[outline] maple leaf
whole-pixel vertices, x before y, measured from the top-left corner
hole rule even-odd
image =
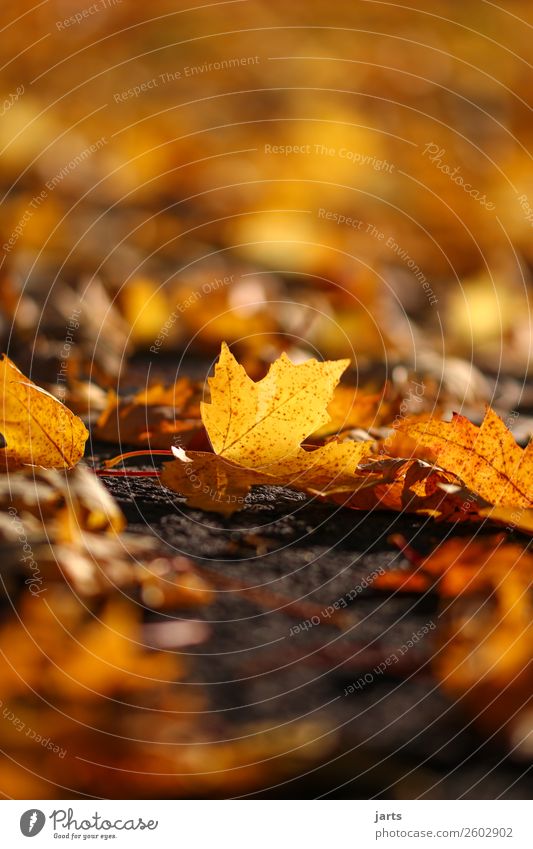
[[[318,465],[310,464],[309,468],[293,477],[286,474],[274,475],[240,466],[210,452],[191,451],[187,453],[182,449],[172,448],[177,461],[164,464],[160,477],[162,484],[186,497],[188,506],[208,511],[214,511],[227,516],[246,507],[246,498],[253,486],[263,485],[289,487],[318,496],[325,497],[347,488],[351,494],[359,487],[375,486],[376,476],[368,475],[342,474],[332,479],[330,466],[325,473]]]
[[[480,427],[475,426],[464,416],[454,413],[451,423],[432,419],[425,422],[406,422],[398,426],[399,430],[416,439],[418,444],[430,448],[434,452],[438,465],[460,477],[468,488],[491,504],[501,506],[529,507],[533,505],[533,442],[529,443],[526,449],[521,449],[501,419],[491,408],[487,407],[486,414]]]
[[[322,363],[312,360],[296,366],[283,354],[271,367],[265,378],[255,383],[237,362],[224,342],[214,378],[210,379],[211,403],[201,403],[202,418],[215,453],[192,452],[188,455],[181,449],[172,448],[177,460],[164,466],[161,478],[163,484],[187,497],[189,506],[229,515],[244,507],[246,498],[252,486],[262,484],[287,486],[322,497],[342,486],[352,491],[374,479],[356,475],[357,464],[370,452],[371,442],[331,442],[313,450],[306,450],[300,445],[307,436],[329,420],[327,406],[348,360]]]
[[[0,390],[2,398],[0,413],[0,431],[6,443],[0,454],[5,464],[12,467],[26,464],[54,468],[70,468],[76,465],[83,455],[88,432],[81,420],[55,398],[24,375],[7,356],[3,355],[0,361]]]
[[[332,443],[312,451],[305,451],[301,443],[329,420],[327,407],[342,373],[349,364],[348,360],[321,363],[313,359],[295,366],[284,353],[272,364],[266,376],[255,383],[234,358],[227,345],[223,343],[214,378],[210,378],[211,403],[201,403],[201,415],[214,451],[219,456],[245,467],[275,475],[304,475],[313,469],[313,475],[333,477],[347,470],[354,471],[360,461],[370,451],[370,443]]]
[[[208,511],[215,511],[228,516],[244,507],[246,497],[253,485],[276,482],[276,478],[236,465],[210,452],[191,452],[187,454],[181,449],[173,449],[177,461],[164,464],[160,479],[162,484],[186,497],[188,506]]]
[[[407,459],[386,457],[360,466],[355,476],[346,476],[328,488],[325,494],[328,499],[351,509],[364,510],[389,510],[431,516],[437,520],[467,521],[477,516],[475,497],[458,485],[459,481],[455,476],[418,459]]]

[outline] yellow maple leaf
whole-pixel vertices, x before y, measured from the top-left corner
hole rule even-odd
[[[478,428],[462,415],[454,413],[451,423],[433,419],[419,422],[405,422],[397,428],[416,440],[417,444],[430,448],[434,452],[438,465],[458,476],[475,493],[491,504],[501,506],[529,507],[533,505],[533,442],[523,449],[518,446],[511,433],[497,414],[488,406],[482,425]]]
[[[244,507],[246,497],[253,485],[280,483],[272,476],[236,465],[210,452],[190,452],[186,454],[184,450],[172,448],[176,458],[174,462],[164,464],[160,479],[162,484],[186,497],[188,506],[208,511],[214,511],[228,516]]]
[[[347,471],[354,472],[358,464],[370,449],[370,443],[332,443],[312,451],[305,451],[301,443],[330,419],[327,409],[341,375],[348,365],[349,359],[322,363],[312,359],[298,365],[293,364],[285,354],[272,364],[266,377],[255,383],[234,358],[227,345],[223,343],[214,378],[210,378],[211,403],[201,403],[202,419],[215,453],[233,463],[272,475],[289,477],[310,476],[317,477],[323,482]]]
[[[42,466],[46,468],[70,468],[76,465],[83,456],[85,443],[89,434],[81,420],[55,398],[24,375],[7,356],[3,355],[0,361],[0,431],[6,443],[0,454],[6,464],[14,466],[25,464]]]
[[[193,451],[187,453],[182,449],[171,448],[177,461],[164,464],[160,479],[162,484],[186,497],[188,506],[229,516],[246,506],[246,499],[252,487],[262,485],[289,487],[314,495],[338,500],[339,491],[355,495],[362,488],[374,486],[381,479],[378,475],[346,473],[333,474],[331,466],[310,463],[308,468],[295,474],[269,474],[235,464],[218,455],[209,452]],[[340,450],[337,465],[341,468],[348,443],[337,446],[333,443],[325,447],[330,450],[325,455],[331,454],[334,446]],[[306,452],[310,459],[319,452]]]

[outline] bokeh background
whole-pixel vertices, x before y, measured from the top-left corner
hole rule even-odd
[[[533,208],[531,48],[533,9],[529,0],[409,0],[150,0],[3,0],[0,13],[0,343],[21,369],[92,423],[123,393],[135,392],[131,429],[120,433],[112,416],[91,431],[87,463],[118,453],[122,443],[147,446],[146,408],[153,407],[162,449],[168,446],[179,378],[205,379],[225,340],[255,379],[285,350],[292,359],[351,357],[349,381],[373,392],[369,428],[382,392],[399,404],[415,381],[424,382],[424,412],[461,410],[478,424],[489,401],[523,443],[532,433],[530,371]],[[130,524],[126,534],[118,506],[102,496],[86,468],[64,481],[36,472],[38,497],[28,504],[22,476],[0,487],[1,506],[16,504],[25,524],[1,527],[4,589],[1,620],[0,793],[18,798],[223,796],[291,792],[284,782],[304,776],[293,792],[312,797],[326,792],[399,798],[527,795],[531,756],[530,608],[498,629],[505,617],[477,620],[460,647],[467,656],[489,635],[455,692],[448,680],[463,663],[460,653],[430,677],[428,645],[415,648],[393,682],[380,676],[351,702],[342,692],[439,615],[436,601],[358,596],[341,641],[330,623],[290,643],[289,623],[304,621],[398,558],[388,539],[395,518],[329,509],[286,491],[256,499],[236,527],[218,517],[189,511],[143,476],[106,482]],[[19,564],[26,532],[48,581],[45,605],[28,596]],[[445,533],[420,518],[402,517],[401,534],[413,534],[427,554]],[[469,726],[479,707],[484,737],[503,735],[507,749],[489,748]],[[197,560],[169,564],[154,547],[155,538]],[[92,571],[95,561],[118,584],[108,597]],[[183,402],[198,431],[200,388]],[[468,715],[456,717],[450,700],[466,692]],[[497,670],[479,692],[475,683],[485,669]],[[489,710],[495,689],[501,695],[497,710]]]
[[[10,344],[54,357],[53,337],[63,340],[65,321],[81,297],[82,328],[77,337],[102,378],[116,379],[125,356],[155,346],[158,353],[217,351],[222,338],[268,362],[283,348],[336,356],[357,354],[361,361],[439,363],[443,357],[461,357],[493,373],[522,375],[529,370],[529,278],[532,259],[533,183],[531,164],[531,10],[528,2],[411,3],[408,8],[393,2],[293,2],[245,0],[197,5],[157,0],[146,7],[126,0],[87,4],[50,0],[40,4],[7,2],[3,4],[1,158],[2,311]],[[211,285],[231,275],[231,285]]]

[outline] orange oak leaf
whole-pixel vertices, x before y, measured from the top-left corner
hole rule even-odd
[[[0,451],[0,456],[6,466],[33,465],[48,468],[73,468],[83,456],[88,433],[82,421],[53,396],[26,377],[7,356],[3,355],[0,361],[0,432],[6,444]]]
[[[516,443],[511,433],[497,414],[489,406],[482,424],[479,428],[463,416],[455,413],[450,423],[432,419],[426,422],[406,422],[399,425],[397,429],[415,439],[419,445],[432,449],[439,466],[459,477],[468,488],[491,504],[499,506],[533,507],[533,442],[522,450]]]

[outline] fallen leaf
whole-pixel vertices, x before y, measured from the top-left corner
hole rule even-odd
[[[473,510],[465,508],[465,495],[444,492],[440,485],[460,483],[455,475],[418,460],[383,458],[373,461],[370,455],[373,445],[371,440],[359,442],[333,440],[315,450],[307,450],[301,444],[311,431],[316,431],[328,421],[327,404],[348,361],[321,364],[313,359],[295,367],[284,354],[271,367],[266,377],[256,383],[249,377],[224,343],[214,377],[210,379],[211,403],[201,403],[202,417],[215,454],[192,452],[188,455],[173,448],[177,461],[164,467],[160,482],[187,497],[189,506],[229,515],[243,507],[251,486],[261,484],[286,486],[356,509],[389,509],[430,515],[437,518],[472,519]],[[371,461],[364,468],[359,465],[366,457]]]
[[[3,355],[0,365],[0,391],[2,395],[2,405],[0,413],[0,431],[5,441],[5,447],[0,450],[0,455],[7,466],[14,467],[26,464],[48,468],[71,468],[77,464],[83,455],[88,433],[82,421],[51,395],[24,376],[7,356]]]
[[[435,458],[434,452],[430,448],[423,445],[414,437],[410,436],[405,430],[400,429],[402,422],[408,421],[410,425],[415,423],[419,424],[430,421],[432,417],[427,413],[418,413],[407,418],[409,419],[399,417],[391,422],[390,428],[383,437],[376,442],[376,451],[378,455],[382,455],[386,457],[419,459],[428,462],[433,462]]]
[[[48,672],[47,686],[69,699],[96,700],[107,693],[121,693],[151,688],[160,681],[172,679],[180,669],[180,663],[175,655],[146,651],[136,638],[138,631],[138,617],[132,605],[121,599],[114,599],[108,602],[97,618],[85,624],[80,632],[64,634],[61,662],[52,665]]]
[[[162,484],[186,497],[188,506],[193,508],[217,512],[227,516],[239,510],[244,509],[246,497],[253,485],[276,482],[275,478],[234,464],[223,458],[208,452],[175,452],[177,459],[173,462],[164,464],[160,479]]]
[[[286,487],[305,492],[310,495],[337,500],[338,493],[348,491],[352,495],[358,488],[376,486],[376,477],[369,474],[359,475],[342,472],[339,456],[335,458],[339,465],[339,474],[332,476],[332,464],[312,463],[313,455],[318,454],[319,450],[309,452],[310,460],[308,468],[301,472],[289,471],[285,474],[269,474],[240,466],[218,455],[207,452],[185,452],[181,449],[172,449],[177,461],[164,464],[160,477],[161,483],[185,497],[189,507],[216,512],[228,516],[246,507],[246,499],[252,487],[262,485]]]
[[[431,516],[438,520],[463,521],[471,520],[477,517],[474,495],[470,496],[471,502],[467,499],[455,476],[423,461],[416,459],[387,458],[370,462],[366,465],[361,465],[354,479],[358,485],[354,487],[354,482],[347,479],[338,486],[332,486],[327,493],[327,498],[352,509],[365,510],[387,510]]]
[[[168,678],[182,667],[179,656],[145,651],[140,639],[141,631],[140,612],[136,605],[125,599],[117,597],[107,600],[96,616],[63,585],[57,583],[40,601],[24,595],[20,605],[21,618],[8,620],[0,630],[0,666],[5,695],[25,693],[29,688],[52,696],[56,700],[77,698],[94,700],[98,695],[142,689],[153,685],[158,676]],[[97,688],[99,692],[92,692],[91,687]]]
[[[121,771],[121,787],[136,798],[149,782],[152,794],[188,796],[193,792],[200,796],[244,792],[272,781],[300,774],[304,767],[317,761],[334,746],[337,738],[315,723],[297,721],[290,724],[290,729],[273,730],[264,725],[244,726],[236,740],[218,720],[210,721],[205,689],[179,683],[190,661],[174,649],[175,636],[167,632],[177,630],[181,641],[192,625],[194,641],[204,641],[208,632],[203,623],[170,621],[142,627],[139,609],[123,599],[111,599],[95,613],[64,587],[57,583],[43,604],[26,598],[19,615],[0,627],[0,669],[3,685],[3,720],[0,726],[0,745],[9,752],[22,774],[7,772],[0,763],[0,787],[14,789],[23,797],[28,787],[39,789],[42,797],[56,796],[69,772],[69,786],[82,793],[88,785],[105,789],[105,796],[115,796],[116,772]],[[42,778],[42,784],[23,777],[27,770]]]
[[[154,537],[129,533],[118,535],[107,535],[84,533],[74,543],[58,542],[51,546],[48,553],[44,550],[40,553],[39,563],[45,577],[57,580],[62,577],[83,597],[93,597],[110,595],[117,589],[138,588],[140,599],[146,607],[155,609],[196,607],[211,603],[213,594],[210,587],[197,573],[191,560],[180,556],[170,556],[162,551]]]
[[[36,596],[47,592],[49,585],[64,579],[81,595],[87,598],[108,595],[118,588],[138,589],[141,601],[148,607],[158,608],[199,606],[211,602],[211,588],[200,578],[191,561],[184,557],[170,555],[158,542],[157,537],[124,532],[126,521],[117,504],[98,478],[87,468],[81,465],[70,471],[25,469],[10,475],[0,475],[0,507],[7,511],[0,513],[0,543],[2,547],[2,571],[4,580],[22,575],[29,592]],[[29,556],[24,561],[20,556],[21,543],[29,547]]]
[[[521,449],[499,416],[488,406],[482,425],[478,428],[463,416],[454,413],[452,421],[448,423],[433,419],[427,422],[403,423],[398,426],[399,430],[416,439],[418,444],[432,449],[438,465],[460,477],[468,488],[491,504],[502,506],[529,507],[533,505],[533,442],[529,443],[526,449]]]
[[[201,402],[202,418],[214,451],[217,455],[244,467],[274,475],[296,476],[309,474],[332,479],[346,471],[354,472],[361,459],[369,453],[371,443],[332,443],[312,451],[305,451],[302,442],[328,421],[327,407],[342,373],[348,365],[348,360],[320,363],[313,359],[295,366],[284,353],[272,364],[266,376],[255,383],[234,358],[227,345],[223,343],[214,378],[210,378],[211,403]]]
[[[120,303],[124,317],[130,329],[130,336],[136,346],[147,348],[154,343],[168,319],[171,310],[168,293],[164,285],[155,279],[139,276],[134,276],[128,281],[128,285],[121,290],[120,297]]]
[[[95,382],[73,378],[69,378],[66,387],[62,384],[53,384],[48,387],[52,394],[68,405],[69,409],[78,415],[92,420],[106,408],[108,399],[108,393]]]

